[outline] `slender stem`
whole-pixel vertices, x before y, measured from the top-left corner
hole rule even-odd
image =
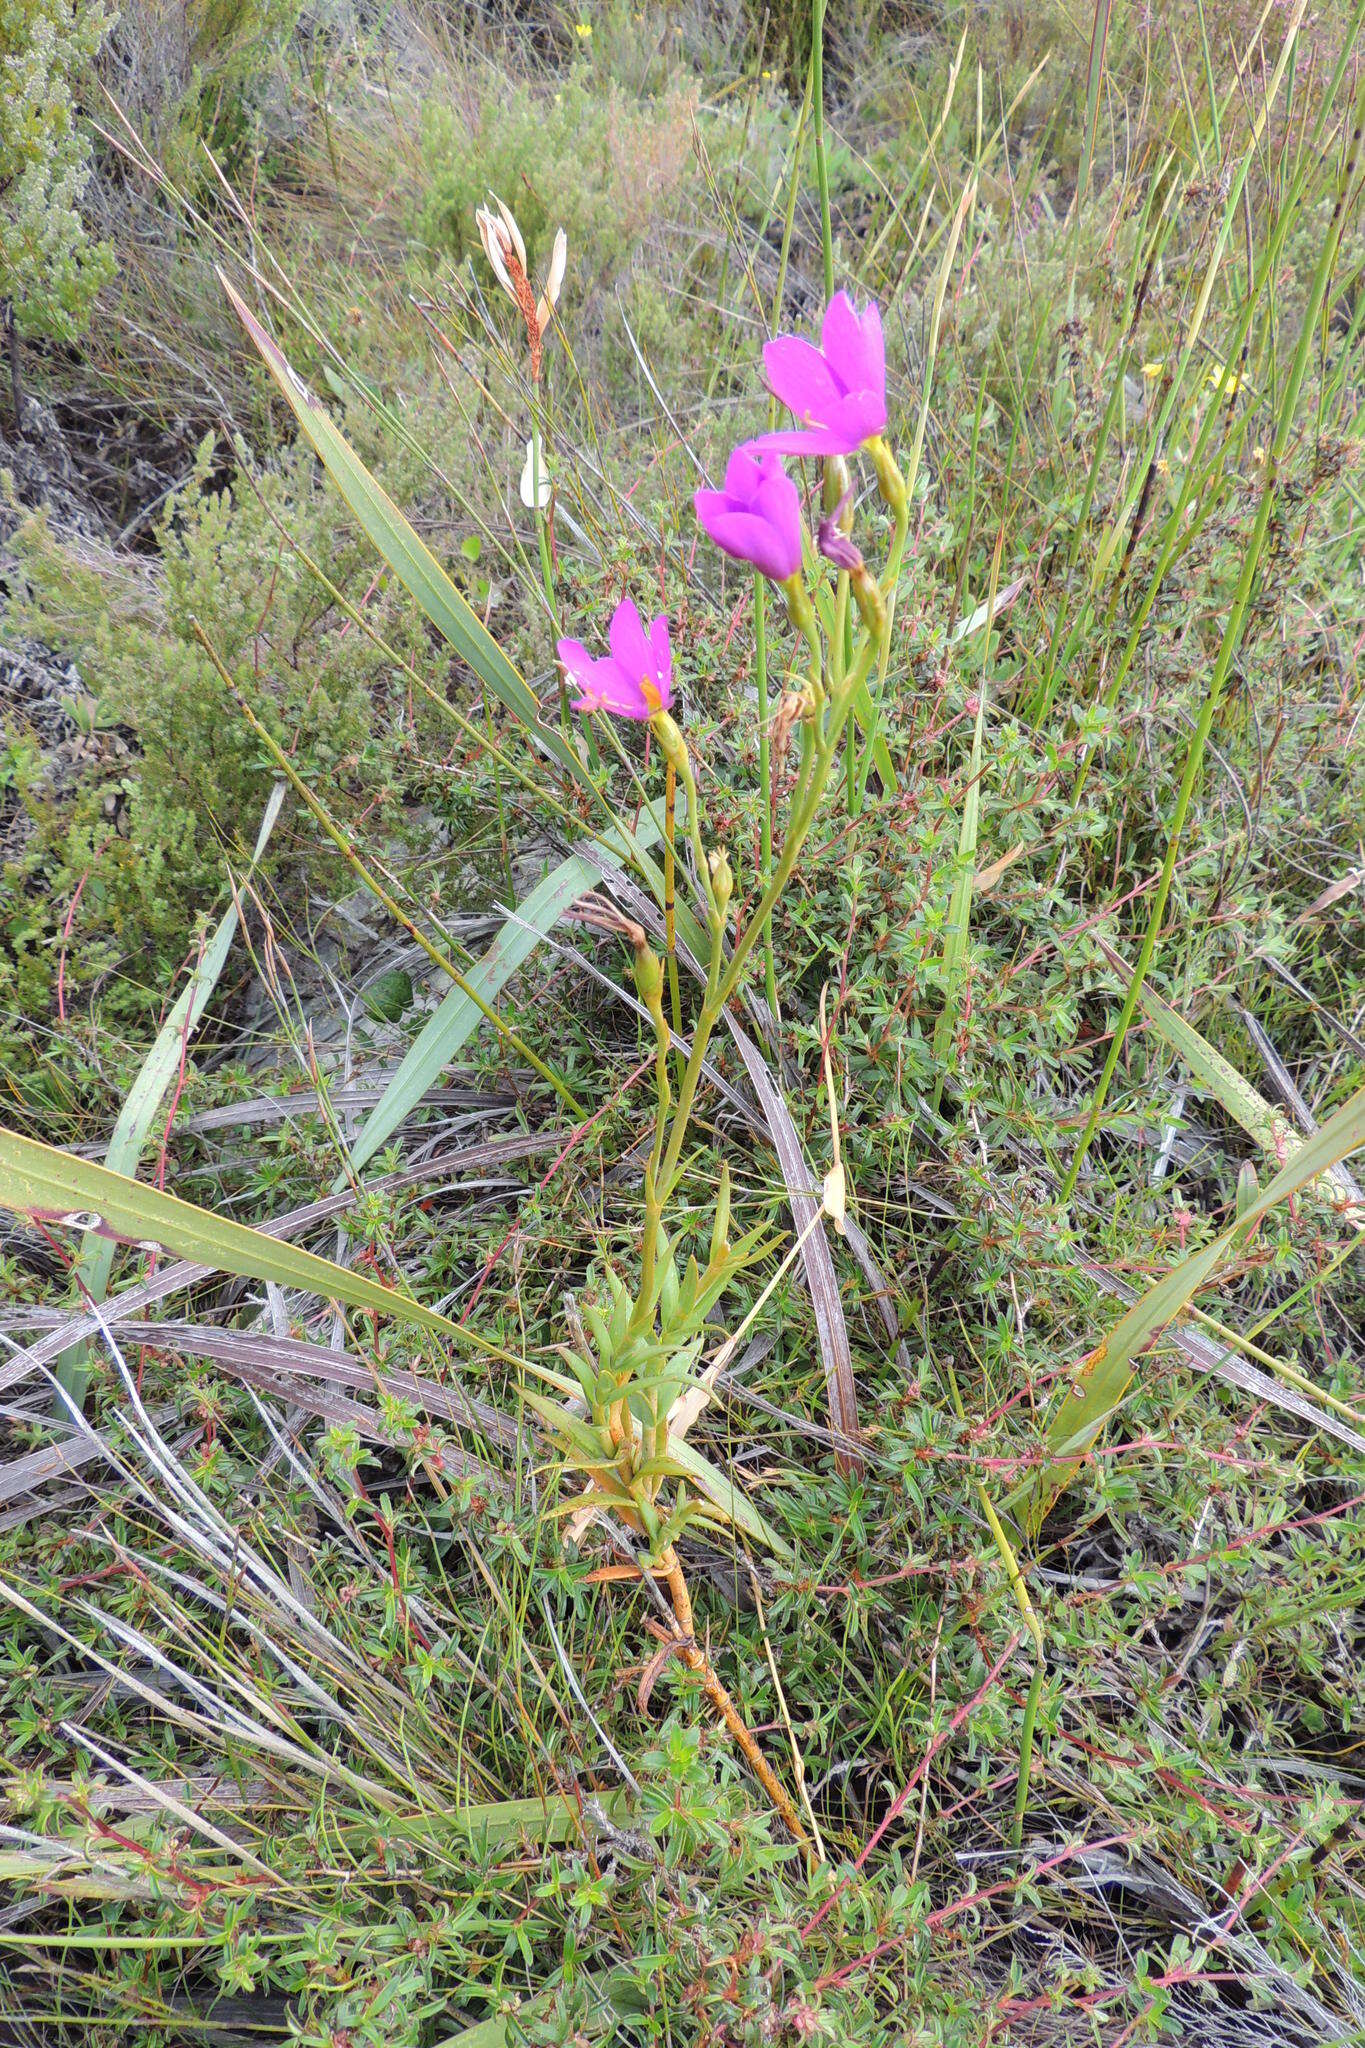
[[[910,502],[908,488],[888,445],[879,438],[874,454],[880,489],[893,514],[893,534],[882,584],[885,613],[878,649],[876,687],[872,699],[872,712],[865,739],[855,796],[850,802],[851,815],[858,815],[861,810],[879,731],[881,709],[889,660],[900,571],[908,531]]]
[[[665,793],[665,840],[664,899],[665,932],[671,1013],[674,1033],[681,1037],[682,1029],[680,992],[676,955],[675,901],[675,820],[677,775],[674,763],[670,760],[666,766]]]
[[[776,1776],[734,1702],[696,1640],[694,1617],[688,1587],[675,1549],[670,1545],[658,1560],[673,1604],[680,1655],[684,1663],[701,1678],[705,1692],[737,1743],[793,1839],[799,1844],[809,1864],[815,1860],[814,1846],[789,1794]]]
[[[1028,1797],[1036,1720],[1045,1667],[1041,1657],[1036,1662],[1025,1706],[1020,1742],[1019,1767],[1011,1829],[1011,1847],[1016,1853],[1021,1846],[1023,1824]]]
[[[781,853],[758,906],[735,941],[733,951],[723,973],[718,972],[720,934],[713,939],[711,983],[694,1029],[692,1051],[680,1088],[661,1174],[661,1193],[665,1199],[674,1185],[694,1098],[710,1036],[738,982],[749,957],[790,876],[828,780],[831,764],[856,690],[865,679],[876,643],[864,634],[856,660],[833,700],[822,731],[818,726],[806,788],[799,792]]]
[[[772,811],[766,604],[766,582],[762,573],[756,573],[754,587],[755,672],[756,680],[759,744],[760,815],[759,876],[760,888],[766,892],[771,880],[772,864]],[[774,1030],[779,1018],[771,916],[763,927],[765,994]]]
[[[640,1328],[652,1323],[654,1282],[663,1204],[660,1195],[660,1168],[671,1103],[669,1072],[670,1032],[662,1010],[661,989],[646,986],[642,991],[653,1025],[655,1037],[655,1080],[657,1101],[654,1140],[644,1177],[645,1216],[641,1257],[641,1284],[632,1319],[632,1327]],[[641,956],[637,956],[637,978]]]
[[[558,630],[558,614],[553,575],[553,562],[545,510],[540,501],[541,436],[539,423],[533,408],[532,417],[531,450],[532,505],[535,522],[542,583],[548,609],[552,635]],[[559,703],[561,729],[567,739],[570,727],[567,680],[561,667],[559,682]]]
[[[825,295],[827,301],[834,295],[834,266],[828,170],[824,130],[823,47],[826,0],[812,0],[812,94],[817,185],[819,194]]]

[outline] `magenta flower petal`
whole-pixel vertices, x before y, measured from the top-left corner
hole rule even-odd
[[[879,309],[871,302],[860,316],[846,293],[840,292],[830,300],[823,319],[821,347],[794,336],[779,337],[765,345],[763,362],[772,390],[794,417],[795,427],[761,437],[749,447],[763,453],[831,456],[848,454],[886,426],[884,337]]]
[[[875,302],[871,302],[860,317],[847,294],[841,291],[831,299],[822,323],[821,353],[834,367],[834,374],[846,390],[885,391],[884,340],[880,312]]]
[[[843,387],[837,382],[821,350],[804,338],[784,335],[766,343],[763,352],[767,381],[780,402],[799,419],[823,422],[841,395]]]
[[[632,600],[625,598],[618,604],[609,626],[609,643],[612,660],[629,676],[637,681],[646,674],[652,675],[654,667],[654,652],[649,642],[638,609]]]
[[[618,607],[609,628],[611,656],[595,660],[579,640],[563,639],[557,645],[568,683],[581,692],[573,708],[582,711],[604,710],[635,720],[647,720],[659,709],[667,710],[671,701],[671,653],[667,620],[661,616],[654,620],[647,635],[636,606],[627,598]]]
[[[570,686],[581,685],[596,664],[596,659],[589,652],[582,642],[571,638],[562,638],[557,643],[557,653]]]
[[[775,456],[744,445],[730,453],[723,490],[699,490],[693,498],[698,521],[714,543],[733,558],[748,562],[774,581],[784,582],[801,568],[804,527],[799,494]]]
[[[723,497],[720,508],[709,516],[704,516],[699,508],[698,516],[713,543],[733,559],[748,563],[778,583],[794,572],[768,524],[755,514],[727,509]]]
[[[671,664],[671,640],[667,617],[660,613],[651,623],[648,636],[655,663],[654,674],[666,708],[670,696]]]

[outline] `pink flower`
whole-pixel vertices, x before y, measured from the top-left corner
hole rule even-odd
[[[859,316],[847,294],[841,291],[831,300],[824,315],[820,347],[798,336],[781,336],[764,345],[764,364],[770,388],[799,424],[795,428],[767,434],[750,444],[751,448],[789,455],[837,456],[849,454],[884,429],[887,420],[884,342],[880,312],[874,301]]]
[[[801,569],[804,526],[799,493],[774,453],[755,453],[743,447],[733,450],[727,464],[724,489],[696,491],[694,501],[698,522],[717,546],[734,559],[746,561],[775,582],[784,583]]]
[[[671,697],[671,650],[667,618],[661,615],[652,620],[647,632],[635,603],[627,597],[617,606],[609,630],[610,657],[594,659],[580,641],[565,638],[558,641],[558,654],[570,686],[582,692],[572,707],[582,713],[603,709],[619,716],[644,721],[669,708]]]

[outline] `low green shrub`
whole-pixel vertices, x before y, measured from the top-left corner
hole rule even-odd
[[[55,969],[60,928],[75,890],[82,892],[66,943],[66,995],[104,982],[106,1007],[156,1003],[182,960],[196,920],[222,898],[225,855],[240,860],[251,845],[273,773],[194,634],[197,621],[254,707],[330,807],[354,793],[383,809],[391,800],[403,703],[400,680],[366,634],[348,624],[284,538],[287,531],[337,585],[363,593],[370,570],[302,453],[288,454],[277,470],[223,489],[213,481],[212,439],[200,448],[193,478],[170,503],[158,529],[161,573],[150,577],[141,562],[59,540],[41,516],[29,517],[14,536],[21,590],[12,610],[16,629],[74,659],[94,702],[91,725],[123,734],[127,747],[113,759],[93,748],[90,774],[69,799],[55,800],[29,762],[13,764],[34,830],[4,879],[10,929],[0,968],[0,989],[24,1008],[44,1003]],[[367,609],[379,629],[413,653],[408,613],[378,591]],[[266,870],[286,862],[316,879],[335,872],[335,857],[291,851],[279,833]],[[424,673],[440,678],[440,662],[423,650]]]

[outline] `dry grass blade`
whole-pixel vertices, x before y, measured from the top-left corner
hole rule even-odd
[[[40,1448],[0,1466],[0,1506],[23,1499],[54,1480],[79,1470],[91,1462],[106,1458],[110,1453],[110,1432],[78,1434],[61,1443]],[[153,1412],[153,1420],[159,1428],[172,1421],[176,1412],[174,1408],[165,1407]]]
[[[846,1323],[830,1248],[822,1223],[820,1202],[813,1190],[815,1183],[792,1118],[756,1044],[729,1013],[726,1020],[744,1063],[769,1130],[785,1182],[814,1313],[833,1426],[843,1438],[856,1442],[859,1429],[856,1390]],[[864,1469],[860,1456],[842,1448],[835,1453],[837,1468],[846,1476],[859,1476]]]

